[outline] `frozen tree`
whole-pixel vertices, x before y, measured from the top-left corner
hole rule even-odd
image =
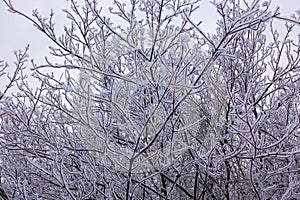
[[[269,9],[270,2],[232,0],[211,2],[219,15],[216,34],[209,34],[200,26],[203,20],[196,17],[201,1],[197,0],[146,0],[115,1],[106,13],[96,0],[70,1],[70,8],[63,11],[70,22],[60,37],[56,32],[53,11],[47,19],[34,10],[31,16],[16,9],[11,0],[4,0],[10,12],[20,15],[31,21],[44,35],[52,41],[51,54],[63,60],[62,64],[55,64],[47,59],[45,64],[28,63],[27,50],[16,52],[15,72],[7,72],[8,63],[0,62],[0,81],[6,84],[0,95],[0,147],[1,171],[0,196],[4,199],[300,199],[300,144],[299,139],[300,135],[300,65],[300,40],[292,36],[300,22],[300,13],[296,12],[289,18],[282,17],[279,9],[273,11]],[[279,22],[285,31],[278,31],[273,22]],[[30,64],[33,75],[26,75]],[[33,88],[32,81],[40,84]]]

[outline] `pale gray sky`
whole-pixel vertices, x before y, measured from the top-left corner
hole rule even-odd
[[[49,51],[48,46],[51,45],[50,41],[28,21],[21,17],[15,14],[9,13],[6,8],[4,3],[1,0],[0,5],[0,31],[0,60],[5,60],[10,63],[14,61],[13,50],[22,49],[28,44],[30,44],[30,56],[40,63],[44,61],[44,57],[47,56]],[[12,0],[18,9],[22,10],[27,13],[30,14],[32,10],[36,8],[45,16],[49,13],[51,8],[53,8],[56,15],[55,19],[58,30],[63,30],[63,26],[67,23],[64,15],[61,9],[64,8],[68,8],[68,2],[63,0]],[[203,21],[201,28],[207,32],[214,32],[215,24],[217,15],[212,5],[210,5],[209,0],[202,0],[203,3],[199,10],[199,18]],[[279,6],[283,15],[286,16],[295,11],[300,9],[300,0],[272,0],[272,8]],[[107,4],[110,0],[105,0],[103,4]]]

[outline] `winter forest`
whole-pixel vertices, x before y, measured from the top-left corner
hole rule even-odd
[[[300,198],[300,36],[296,29],[300,27],[300,10],[286,17],[281,15],[280,8],[270,9],[270,1],[250,0],[211,0],[218,18],[214,35],[202,28],[203,19],[195,17],[203,1],[197,0],[112,0],[113,4],[105,12],[99,0],[68,0],[69,8],[63,10],[68,21],[61,35],[57,33],[55,13],[49,7],[49,15],[45,16],[34,10],[30,13],[23,12],[15,7],[13,0],[3,0],[8,10],[34,25],[37,31],[51,41],[50,52],[59,62],[47,58],[42,64],[28,57],[29,47],[15,52],[15,63],[0,61],[0,81],[2,88],[0,92],[0,199],[8,200],[69,199],[141,200],[230,199],[274,199],[296,200]]]

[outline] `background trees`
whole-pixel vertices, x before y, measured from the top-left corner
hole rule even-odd
[[[287,19],[280,16],[279,10],[269,11],[269,2],[247,2],[233,1],[213,2],[220,17],[216,34],[208,35],[201,28],[201,21],[192,18],[201,2],[195,1],[146,1],[114,2],[114,7],[109,9],[112,16],[120,18],[118,23],[113,23],[108,16],[104,16],[96,1],[85,0],[83,5],[70,0],[70,9],[65,11],[72,24],[61,36],[56,35],[52,12],[47,19],[34,12],[32,17],[15,9],[11,1],[5,1],[10,11],[26,17],[43,33],[53,41],[52,54],[65,60],[62,64],[54,64],[47,60],[47,64],[39,65],[32,62],[33,74],[29,79],[25,74],[27,62],[27,50],[17,53],[16,69],[0,96],[1,138],[1,194],[3,199],[223,199],[253,198],[258,199],[298,199],[299,193],[299,40],[289,37],[295,25],[299,25],[299,14]],[[286,29],[285,35],[278,34],[273,25],[273,20],[281,20]],[[1,63],[1,79],[5,80],[6,64]],[[39,87],[32,87],[28,81],[34,78],[39,81]],[[17,92],[7,93],[14,86]],[[268,31],[272,37],[266,38]],[[60,76],[61,69],[65,70]]]

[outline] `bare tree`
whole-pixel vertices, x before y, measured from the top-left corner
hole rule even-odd
[[[102,7],[93,0],[85,0],[80,3],[70,0],[70,9],[64,10],[71,24],[60,37],[56,34],[53,11],[47,19],[34,10],[32,17],[16,9],[10,0],[4,0],[10,12],[18,14],[29,20],[47,37],[52,40],[51,54],[64,60],[63,64],[54,64],[48,60],[42,66],[32,62],[33,75],[29,77],[23,72],[28,64],[26,52],[17,52],[16,71],[5,79],[7,63],[0,66],[0,79],[9,82],[0,94],[0,111],[1,185],[0,196],[4,199],[296,199],[300,198],[299,156],[300,152],[299,140],[300,56],[300,39],[291,37],[294,27],[300,23],[299,12],[288,18],[281,17],[279,10],[269,11],[270,2],[233,0],[229,1],[211,1],[220,17],[216,34],[211,35],[202,30],[201,23],[193,17],[202,3],[197,0],[132,0],[125,3],[114,0],[114,7],[109,8],[110,16],[104,16]],[[273,23],[277,19],[286,28],[285,33],[279,34]],[[38,88],[29,84],[32,79],[39,82]],[[110,17],[118,18],[115,23]]]

